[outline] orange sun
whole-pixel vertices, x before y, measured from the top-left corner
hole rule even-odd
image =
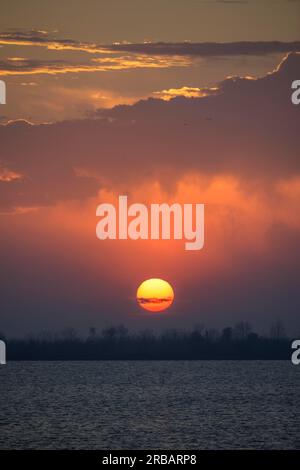
[[[174,297],[174,292],[171,286],[168,282],[161,279],[156,278],[152,278],[144,281],[140,285],[137,291],[136,297],[139,305],[146,310],[153,312],[157,312],[162,311],[168,308],[173,303]]]

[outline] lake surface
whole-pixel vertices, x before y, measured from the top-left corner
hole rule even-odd
[[[294,366],[288,361],[139,361],[98,361],[94,362],[12,362],[0,367],[0,449],[217,449],[255,448],[260,449],[300,449],[300,366]]]

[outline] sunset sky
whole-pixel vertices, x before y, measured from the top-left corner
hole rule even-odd
[[[160,0],[62,1],[13,0],[0,2],[0,77],[7,85],[7,105],[0,105],[0,330],[9,335],[18,335],[45,330],[57,331],[71,326],[85,333],[91,325],[98,328],[121,323],[132,329],[188,328],[201,323],[210,328],[227,326],[246,319],[258,330],[268,332],[272,322],[280,318],[292,335],[300,332],[300,214],[299,106],[291,104],[291,82],[300,78],[300,2],[296,0]],[[103,202],[117,203],[119,194],[128,194],[129,201],[147,204],[160,202],[205,203],[205,248],[199,252],[185,251],[182,241],[99,241],[95,235],[97,205]],[[136,302],[136,291],[141,282],[151,277],[168,280],[176,293],[173,305],[161,315],[142,314]]]

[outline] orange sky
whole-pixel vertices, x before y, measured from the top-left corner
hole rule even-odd
[[[132,1],[126,12],[120,2],[112,2],[106,9],[107,25],[99,12],[99,2],[90,2],[85,21],[78,20],[81,16],[68,15],[67,2],[44,2],[43,11],[27,1],[28,12],[14,0],[5,6],[0,19],[0,78],[7,82],[7,105],[0,106],[0,251],[1,261],[0,330],[16,335],[44,329],[58,330],[70,325],[86,332],[89,326],[101,327],[121,323],[132,328],[187,328],[201,322],[211,327],[221,327],[246,319],[265,332],[274,320],[281,318],[291,332],[299,332],[299,229],[300,170],[298,154],[299,108],[291,104],[291,81],[300,78],[300,54],[295,52],[299,38],[299,2],[276,1],[271,13],[266,2],[192,2],[189,12],[176,0],[171,12],[164,2],[153,2],[146,24],[143,10],[138,2]],[[103,202],[116,202],[121,194],[128,195],[130,203],[205,203],[205,245],[203,250],[189,252],[184,249],[184,241],[101,241],[96,238],[96,206]],[[165,314],[153,317],[141,314],[136,302],[136,289],[142,281],[151,277],[167,279],[174,288],[175,302]],[[81,12],[80,2],[74,1],[73,8]],[[173,21],[181,16],[182,30]]]

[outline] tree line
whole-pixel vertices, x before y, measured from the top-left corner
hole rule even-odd
[[[122,325],[105,328],[99,334],[95,327],[90,327],[86,337],[79,336],[73,328],[67,328],[58,334],[44,331],[37,335],[19,339],[8,339],[0,333],[0,338],[5,340],[7,347],[7,360],[279,360],[290,359],[292,338],[287,337],[281,322],[275,322],[272,326],[269,335],[260,335],[253,331],[248,322],[241,322],[232,327],[227,327],[220,331],[213,329],[206,329],[201,324],[188,331],[172,329],[158,333],[148,330],[137,332],[130,332]]]

